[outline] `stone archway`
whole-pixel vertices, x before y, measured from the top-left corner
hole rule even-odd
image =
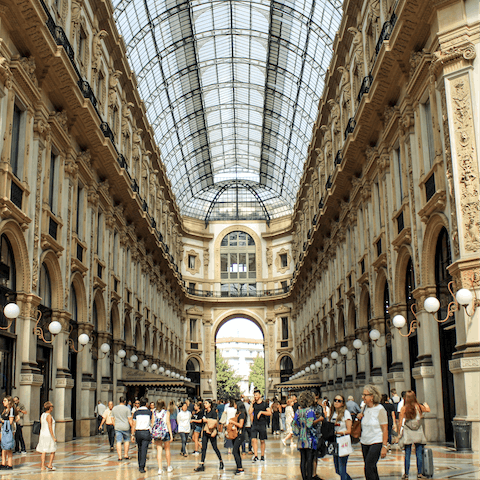
[[[218,333],[221,327],[230,321],[236,319],[244,319],[250,321],[258,327],[263,337],[263,351],[265,366],[266,392],[273,391],[274,378],[269,385],[269,371],[275,371],[275,357],[268,355],[270,342],[273,344],[273,334],[274,324],[267,326],[263,318],[257,313],[240,309],[232,309],[219,315],[214,321],[211,326],[205,325],[206,330],[210,330],[210,334],[205,330],[205,370],[201,376],[201,388],[202,394],[211,393],[213,396],[217,390],[216,375],[216,367],[215,363],[216,357],[216,342]],[[208,380],[211,379],[211,384]],[[270,326],[272,331],[270,332]],[[272,334],[270,339],[270,333]]]

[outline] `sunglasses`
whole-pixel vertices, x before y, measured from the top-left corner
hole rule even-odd
[[[343,400],[341,399],[334,399],[334,402],[341,403],[343,403]]]

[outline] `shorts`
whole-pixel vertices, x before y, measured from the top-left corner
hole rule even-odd
[[[202,426],[195,426],[194,428],[194,432],[201,433],[202,430]]]
[[[252,425],[250,434],[252,439],[254,438],[258,438],[261,440],[266,440],[267,438],[267,426],[265,425]]]
[[[131,434],[130,431],[125,431],[115,430],[115,435],[117,444],[118,443],[122,443],[122,439],[125,442],[129,442]]]

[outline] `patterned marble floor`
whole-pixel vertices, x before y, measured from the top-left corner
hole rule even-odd
[[[139,474],[135,448],[130,450],[131,460],[118,463],[116,452],[109,452],[106,435],[77,440],[59,445],[54,464],[57,469],[55,472],[40,472],[40,454],[31,451],[27,456],[14,455],[14,469],[8,473],[0,473],[0,479],[75,480],[136,480],[159,479],[155,453],[153,449],[149,450],[146,474]],[[248,480],[301,480],[299,468],[299,454],[297,450],[283,447],[280,439],[271,436],[267,441],[266,462],[252,463],[250,455],[243,458],[245,473],[241,478]],[[224,471],[218,471],[218,460],[209,446],[206,461],[206,471],[202,473],[192,472],[199,461],[199,456],[190,455],[186,458],[179,456],[180,442],[172,442],[172,465],[174,469],[172,473],[164,473],[161,478],[172,480],[229,480],[235,478],[235,463],[232,455],[227,455],[226,450],[221,448],[225,467]],[[434,453],[435,472],[434,479],[480,480],[480,454],[458,454],[451,448],[443,446],[432,446]],[[382,479],[400,479],[403,472],[403,451],[393,450],[386,459],[379,461],[379,472]],[[363,463],[359,446],[349,458],[348,471],[353,480],[363,479]],[[339,480],[335,473],[331,456],[319,461],[317,474],[326,480]],[[416,480],[416,469],[413,455],[410,479]],[[192,450],[193,444],[188,445]]]

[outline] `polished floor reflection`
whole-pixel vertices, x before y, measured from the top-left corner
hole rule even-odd
[[[14,471],[0,475],[0,479],[15,478],[25,480],[34,479],[51,480],[135,480],[159,478],[155,453],[153,449],[149,450],[146,474],[139,474],[135,448],[131,449],[131,460],[118,462],[116,452],[110,452],[105,435],[73,441],[59,445],[54,464],[57,469],[55,472],[40,472],[40,455],[35,452],[30,453],[26,456],[14,456]],[[281,440],[272,438],[267,441],[266,462],[252,463],[250,455],[243,458],[246,474],[241,477],[247,480],[302,480],[298,466],[299,456],[298,451],[283,447]],[[175,441],[172,445],[172,465],[174,469],[172,473],[164,473],[160,478],[189,480],[234,479],[235,463],[232,455],[227,455],[225,449],[221,449],[225,465],[225,471],[218,471],[218,460],[210,448],[207,455],[205,472],[200,474],[192,471],[199,462],[199,456],[190,455],[186,458],[179,456],[180,443]],[[478,454],[458,454],[451,448],[440,446],[433,446],[435,462],[435,479],[480,480],[480,460]],[[381,479],[400,479],[403,472],[403,452],[394,449],[385,459],[378,462]],[[363,478],[363,463],[359,447],[350,457],[348,470],[353,480]],[[335,473],[331,456],[319,461],[318,473],[324,480],[339,480]],[[416,470],[413,456],[409,478],[416,479]]]

